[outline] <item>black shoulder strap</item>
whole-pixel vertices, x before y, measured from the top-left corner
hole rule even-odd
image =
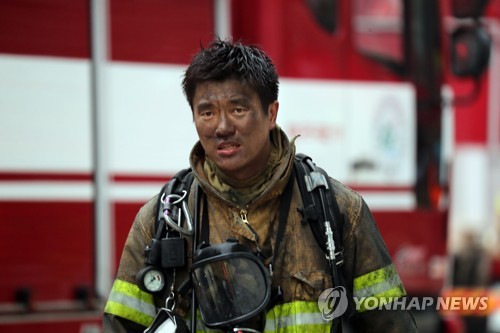
[[[323,251],[327,254],[327,240],[325,236],[326,229],[321,222],[325,220],[330,221],[330,223],[337,252],[336,259],[336,265],[339,266],[343,264],[342,250],[343,228],[343,220],[335,195],[333,186],[328,175],[325,171],[314,164],[309,156],[300,153],[295,156],[294,166],[297,176],[298,184],[304,206],[297,209],[304,215],[302,223],[309,224],[316,240]],[[323,195],[319,188],[321,188],[327,195]]]
[[[170,209],[172,204],[166,198],[173,193],[182,197],[185,190],[188,197],[194,178],[191,168],[187,168],[180,171],[176,174],[162,187],[157,199],[155,210],[156,216],[154,236],[150,245],[146,247],[145,253],[146,259],[146,264],[162,268],[168,285],[173,284],[174,274],[170,268],[181,267],[178,265],[184,265],[185,261],[185,257],[181,254],[184,250],[185,246],[185,240],[182,242],[176,242],[176,252],[180,256],[174,256],[175,260],[171,260],[167,262],[169,266],[164,266],[165,262],[162,256],[164,251],[162,243],[166,237],[178,238],[180,235],[177,231],[167,233],[166,223],[164,215],[164,209]],[[161,299],[166,299],[170,292],[170,288],[165,288],[160,295]],[[183,284],[180,289],[186,289],[180,292],[186,293],[189,287]],[[176,219],[175,213],[176,209],[172,210],[173,218]]]
[[[328,175],[323,169],[316,167],[311,158],[304,154],[296,154],[294,164],[297,175],[298,184],[301,194],[304,207],[298,209],[303,215],[303,223],[309,223],[314,236],[318,244],[325,253],[327,258],[334,287],[339,286],[345,286],[345,281],[340,267],[343,263],[343,250],[342,246],[343,232],[343,221],[335,195],[333,186]],[[340,318],[335,318],[332,323],[331,332],[342,333],[342,326]]]

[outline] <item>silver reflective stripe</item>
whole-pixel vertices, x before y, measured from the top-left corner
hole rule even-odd
[[[353,296],[360,298],[363,297],[371,297],[379,295],[384,293],[390,290],[398,287],[402,287],[402,283],[398,275],[394,274],[385,280],[375,284],[366,287],[362,289],[356,290],[353,292]]]
[[[115,302],[121,304],[139,312],[140,312],[152,317],[156,316],[156,309],[154,305],[140,300],[134,297],[129,296],[125,294],[118,292],[112,290],[109,297],[109,301]]]

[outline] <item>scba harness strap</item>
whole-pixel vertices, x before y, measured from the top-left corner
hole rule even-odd
[[[333,186],[326,172],[315,165],[310,157],[304,154],[297,154],[294,159],[294,171],[291,175],[296,177],[304,207],[297,208],[303,217],[302,223],[310,225],[313,234],[319,246],[325,254],[329,264],[333,286],[345,286],[341,267],[343,263],[343,250],[342,246],[343,232],[343,218],[336,200]],[[206,206],[206,199],[198,185],[196,189],[194,222],[187,221],[187,226],[180,225],[181,215],[183,211],[182,204],[187,205],[187,199],[194,180],[192,169],[188,168],[180,171],[168,182],[162,187],[156,207],[155,237],[152,241],[152,244],[164,242],[171,244],[175,242],[183,242],[176,247],[181,253],[186,244],[183,236],[192,235],[197,225],[196,220],[199,214],[200,201],[205,200],[202,206]],[[185,261],[177,259],[170,263],[161,256],[161,250],[146,250],[146,264],[163,268],[168,277],[170,268],[182,267]],[[334,320],[331,332],[342,332],[340,320]],[[280,230],[277,236],[277,245],[285,230]],[[184,199],[172,202],[164,199],[171,197]],[[291,192],[293,187],[287,186],[286,191]],[[285,193],[284,197],[291,197],[291,193]]]
[[[329,261],[336,266],[342,266],[343,262],[342,237],[343,237],[343,219],[337,201],[333,192],[333,186],[326,172],[315,165],[310,157],[304,154],[296,154],[295,159],[294,168],[297,175],[298,184],[304,206],[298,209],[303,216],[303,224],[309,223],[315,237],[320,247],[326,254]],[[329,228],[333,239],[333,243],[328,241]]]
[[[343,219],[333,190],[333,186],[327,173],[322,169],[316,166],[310,157],[304,154],[297,154],[295,157],[294,169],[297,174],[298,184],[304,206],[297,208],[303,216],[302,224],[309,223],[314,236],[318,244],[325,254],[328,261],[333,286],[345,286],[344,276],[339,268],[344,263],[342,243],[343,235]],[[335,318],[332,323],[331,332],[342,333],[342,327],[340,318]]]

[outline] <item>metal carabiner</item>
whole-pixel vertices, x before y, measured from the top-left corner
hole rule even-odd
[[[187,203],[186,204],[187,191],[183,191],[183,195],[171,194],[167,196],[163,202],[166,207],[163,212],[164,217],[167,224],[169,226],[176,231],[182,234],[190,236],[194,233],[193,225],[191,217]],[[178,209],[176,216],[178,217],[176,222],[172,217],[172,208],[170,208],[174,206]],[[184,224],[182,220],[184,216],[186,227],[183,227]],[[172,199],[176,201],[171,202]]]
[[[175,295],[173,291],[172,290],[167,298],[166,297],[165,304],[165,308],[169,310],[174,310],[175,308],[176,303],[175,302]]]

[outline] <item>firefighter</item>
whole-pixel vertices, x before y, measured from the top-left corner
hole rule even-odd
[[[320,295],[334,286],[336,291],[327,295],[347,295],[361,299],[373,298],[382,304],[407,295],[369,209],[361,196],[334,179],[330,179],[343,221],[341,226],[342,242],[336,246],[342,251],[343,262],[339,269],[345,283],[341,286],[333,285],[327,261],[310,228],[302,222],[303,216],[298,209],[303,204],[296,179],[292,177],[295,152],[294,138],[290,140],[277,124],[278,107],[278,76],[271,60],[264,52],[256,47],[230,41],[216,40],[207,48],[203,48],[195,55],[184,76],[182,86],[191,109],[199,140],[191,151],[189,162],[195,178],[189,194],[189,210],[193,216],[204,215],[201,223],[209,244],[220,244],[230,239],[256,253],[269,276],[248,279],[256,284],[254,292],[262,291],[270,296],[266,307],[247,309],[251,314],[244,314],[246,329],[270,332],[330,332],[333,322],[326,312],[334,313],[332,300],[321,301]],[[159,308],[165,308],[166,298],[176,295],[168,310],[180,317],[192,317],[191,298],[180,293],[182,281],[189,280],[194,253],[190,251],[191,241],[187,247],[187,267],[175,270],[175,277],[167,278],[167,293],[153,295],[138,287],[137,274],[144,266],[144,250],[155,235],[156,207],[157,198],[153,198],[140,209],[128,235],[115,281],[104,310],[103,323],[104,332],[141,332],[152,325]],[[347,311],[344,315],[358,332],[416,332],[416,325],[412,315],[404,309],[372,308],[357,305],[350,298],[349,303],[355,312]],[[202,290],[197,291],[198,300],[233,302],[227,309],[232,309],[244,302],[234,291],[236,284],[252,286],[237,277],[241,269],[229,271],[224,263],[225,270],[211,266],[199,270],[205,275],[193,287],[204,284]],[[280,205],[287,190],[288,183],[291,197],[282,237],[277,237],[279,227]],[[196,202],[193,188],[199,185],[205,196],[200,213],[196,214]],[[197,331],[203,331],[210,320],[195,320]],[[228,322],[236,318],[225,312]],[[209,312],[212,306],[199,307]],[[313,110],[304,110],[305,117]],[[234,258],[232,253],[223,258]],[[272,252],[278,247],[279,253]]]

